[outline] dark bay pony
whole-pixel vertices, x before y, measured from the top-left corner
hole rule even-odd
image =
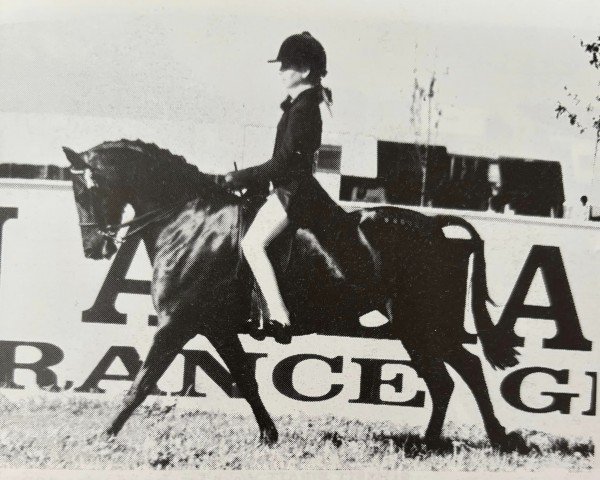
[[[493,325],[486,304],[488,297],[482,239],[468,222],[455,216],[428,216],[401,208],[381,207],[348,212],[324,209],[315,213],[319,221],[284,232],[269,251],[274,262],[284,299],[290,311],[293,335],[321,334],[400,339],[411,357],[413,367],[425,381],[432,398],[432,415],[425,434],[425,442],[438,443],[454,384],[443,363],[451,365],[465,381],[475,397],[492,445],[504,449],[516,449],[522,440],[515,432],[507,434],[494,413],[479,358],[465,349],[464,312],[469,255],[474,256],[471,283],[473,316],[485,357],[497,369],[517,365],[514,332],[502,324]],[[117,434],[136,407],[141,404],[184,345],[197,334],[203,335],[214,345],[256,417],[263,443],[277,442],[278,431],[261,400],[255,376],[237,335],[247,332],[252,303],[252,276],[241,254],[240,239],[257,206],[227,191],[179,156],[142,141],[122,140],[104,143],[79,154],[63,148],[72,166],[73,185],[79,217],[85,257],[95,259],[110,258],[116,250],[114,233],[125,225],[121,223],[125,205],[131,205],[135,213],[127,235],[141,235],[153,266],[152,297],[160,323],[149,352],[119,412],[106,433]],[[377,309],[390,320],[385,326],[370,329],[359,326],[359,316]],[[445,226],[460,226],[470,235],[470,240],[447,239],[442,230]]]

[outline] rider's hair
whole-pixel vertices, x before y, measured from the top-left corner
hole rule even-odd
[[[322,95],[322,101],[325,101],[328,105],[332,105],[332,94],[331,89],[322,85],[322,79],[326,74],[328,72],[322,72],[316,71],[313,67],[309,62],[304,62],[300,60],[294,62],[287,65],[290,67],[302,70],[306,68],[310,70],[309,74],[305,80],[312,85],[321,89]]]

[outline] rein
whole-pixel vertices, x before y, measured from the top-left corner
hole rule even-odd
[[[98,233],[102,236],[109,239],[118,244],[124,243],[133,236],[138,234],[150,226],[168,217],[174,212],[189,202],[192,198],[181,200],[165,207],[161,207],[136,217],[129,221],[114,225],[107,225],[101,215],[97,208],[96,193],[98,185],[93,176],[92,168],[86,165],[86,167],[81,169],[75,168],[70,168],[71,174],[82,176],[86,187],[92,198],[91,205],[97,220],[94,222],[79,222],[79,227],[98,227]],[[125,227],[132,227],[122,238],[117,238],[118,233]],[[236,171],[238,166],[234,164]],[[240,196],[244,201],[244,195]],[[238,219],[238,223],[241,223],[241,219]]]
[[[162,207],[151,211],[139,216],[134,217],[132,220],[116,225],[107,225],[103,226],[97,222],[85,223],[80,223],[80,226],[100,226],[99,233],[103,236],[110,239],[118,244],[125,243],[128,239],[144,230],[150,226],[168,217],[175,211],[187,203],[190,199],[185,200],[175,203],[167,207]],[[121,239],[117,238],[118,233],[124,228],[133,226]]]

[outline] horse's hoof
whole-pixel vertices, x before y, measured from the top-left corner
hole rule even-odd
[[[516,452],[523,455],[531,453],[531,447],[528,446],[524,438],[517,432],[514,431],[507,434],[501,439],[498,441],[494,442],[494,446],[504,453],[509,453]]]
[[[453,447],[451,439],[438,437],[428,437],[426,436],[423,440],[423,444],[425,448],[428,452],[439,454],[452,453]]]
[[[425,440],[416,436],[411,435],[401,443],[400,448],[404,451],[404,455],[408,458],[416,458],[420,456],[425,455],[429,449]]]
[[[267,446],[272,446],[277,443],[278,439],[278,433],[277,429],[273,426],[274,427],[269,427],[261,430],[260,437],[260,443]]]
[[[109,438],[113,438],[117,436],[120,430],[114,426],[112,426],[107,429],[106,429],[104,433],[105,437]]]

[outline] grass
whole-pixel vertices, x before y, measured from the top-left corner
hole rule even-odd
[[[274,419],[279,429],[280,441],[274,448],[258,444],[258,431],[253,417],[186,409],[174,404],[168,405],[148,402],[140,407],[117,438],[106,438],[101,434],[116,411],[119,402],[78,397],[50,399],[40,398],[10,402],[0,396],[0,468],[103,469],[368,469],[496,471],[535,470],[557,468],[579,471],[592,469],[594,446],[591,440],[569,440],[536,432],[521,432],[532,449],[527,455],[503,454],[492,449],[479,429],[451,425],[444,430],[449,433],[438,451],[432,452],[425,449],[416,433],[389,422],[367,422],[333,417],[283,416]]]

